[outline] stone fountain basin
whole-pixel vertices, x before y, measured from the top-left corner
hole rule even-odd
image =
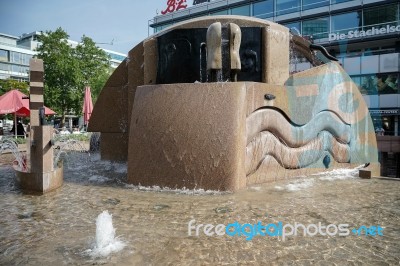
[[[25,192],[29,192],[35,194],[43,194],[49,192],[58,188],[62,186],[63,182],[63,164],[52,171],[44,173],[40,173],[24,172],[14,168],[15,172],[16,180],[21,189]]]

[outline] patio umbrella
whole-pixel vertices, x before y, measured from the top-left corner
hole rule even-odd
[[[15,136],[16,134],[16,116],[22,117],[26,117],[30,115],[29,100],[26,95],[19,91],[15,89],[6,93],[0,97],[0,114],[9,114],[14,113],[14,120]],[[57,113],[46,107],[45,108],[45,115],[52,115]]]
[[[93,110],[93,105],[92,100],[90,87],[86,85],[85,90],[83,106],[83,110],[84,124],[87,125],[88,123]]]

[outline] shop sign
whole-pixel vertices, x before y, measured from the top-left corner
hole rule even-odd
[[[346,33],[330,33],[329,36],[329,41],[334,41],[350,39],[356,38],[367,37],[386,34],[391,33],[400,33],[400,25],[396,26],[393,26],[387,25],[380,28],[372,27],[372,28],[365,31],[364,30],[358,31],[360,30],[351,30]]]
[[[179,10],[184,9],[187,7],[186,0],[168,0],[167,3],[167,8],[165,10],[161,11],[161,14],[165,15],[165,14],[174,12]]]
[[[385,110],[369,110],[371,115],[398,115],[399,113],[399,109],[389,109]]]

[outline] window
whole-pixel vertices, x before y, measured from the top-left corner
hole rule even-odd
[[[313,40],[314,39],[328,38],[329,28],[329,17],[324,17],[315,19],[309,20],[307,20],[303,21],[302,26],[302,35],[305,36],[312,36]]]
[[[399,77],[397,73],[387,73],[383,74],[379,73],[380,74],[376,74],[359,76],[360,80],[360,90],[362,94],[376,95],[377,94],[394,94],[398,93],[399,81]],[[352,77],[353,80],[357,77]]]
[[[11,60],[9,60],[13,63],[19,63],[17,64],[21,63],[21,54],[17,52],[11,52]]]
[[[351,76],[352,81],[356,84],[360,91],[362,95],[368,94],[367,91],[362,88],[361,83],[361,76]]]
[[[303,0],[303,10],[306,10],[321,7],[330,5],[329,4],[329,0]]]
[[[375,75],[366,75],[360,77],[361,81],[360,80],[361,85],[361,89],[359,90],[363,93],[362,94],[376,95],[377,93],[377,83],[375,77]]]
[[[245,6],[236,7],[231,9],[231,14],[234,15],[250,16],[250,5],[243,5]]]
[[[360,49],[355,49],[351,50],[348,50],[347,53],[347,57],[357,57],[362,56],[362,50]]]
[[[389,6],[377,7],[369,9],[365,9],[363,13],[364,19],[364,26],[382,26],[382,24],[387,25],[397,25],[398,17],[397,9],[397,5],[387,5]],[[371,28],[372,27],[365,27],[364,30]]]
[[[358,12],[344,13],[345,14],[336,15],[331,17],[332,28],[332,32],[339,33],[346,33],[350,30],[352,30],[359,29],[361,25],[361,13],[359,10]]]
[[[21,57],[21,64],[28,65],[29,65],[29,62],[32,57],[32,55],[26,54],[22,54],[20,55]]]
[[[0,61],[8,61],[8,53],[10,53],[6,50],[1,50],[0,48]]]
[[[392,74],[376,74],[378,93],[381,94],[393,94],[398,93],[398,84],[399,80],[397,72]]]
[[[379,55],[380,53],[379,47],[370,47],[372,48],[367,48],[365,49],[363,54],[364,56]]]
[[[300,22],[293,22],[291,23],[287,23],[281,24],[284,26],[290,29],[294,29],[298,31],[299,34],[301,34],[301,31]]]
[[[228,10],[219,10],[221,11],[216,11],[209,14],[211,15],[228,15]]]
[[[20,72],[20,66],[14,65],[13,64],[11,69],[13,70],[11,71],[17,73]]]
[[[300,10],[300,0],[276,0],[277,15],[281,15],[291,13],[296,12]]]
[[[273,0],[266,0],[268,1],[257,2],[253,4],[253,16],[257,17],[258,18],[268,18],[273,17],[274,13],[274,4]]]
[[[0,70],[3,71],[10,71],[10,66],[12,66],[7,64],[1,63],[0,63]]]
[[[331,0],[331,4],[335,4],[340,3],[352,1],[353,0]]]

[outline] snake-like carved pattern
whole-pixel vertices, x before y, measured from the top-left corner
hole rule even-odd
[[[246,176],[255,173],[267,155],[273,156],[285,169],[297,169],[306,167],[318,161],[323,156],[325,151],[329,152],[338,163],[348,163],[350,160],[350,149],[348,145],[340,143],[336,139],[330,132],[322,131],[318,134],[316,138],[312,140],[303,146],[296,148],[292,148],[285,145],[273,134],[267,131],[262,131],[246,146]]]
[[[323,111],[317,114],[311,121],[304,125],[298,126],[291,124],[283,114],[273,109],[260,109],[249,115],[246,120],[247,134],[247,145],[261,132],[268,131],[279,137],[281,139],[283,139],[284,143],[291,147],[301,147],[317,137],[318,134],[322,131],[327,131],[329,132],[342,143],[350,143],[350,126],[342,121],[334,112],[328,111]]]

